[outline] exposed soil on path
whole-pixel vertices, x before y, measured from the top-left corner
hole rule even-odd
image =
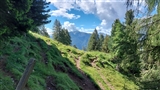
[[[80,55],[78,58],[75,58],[76,64],[76,66],[79,70],[80,68],[80,59],[81,61],[80,57],[81,59]]]
[[[69,74],[70,77],[79,85],[82,90],[97,90],[99,89],[95,87],[95,86],[91,80],[92,79],[89,79],[86,75],[80,68],[80,63],[81,57],[80,56],[77,58],[75,58],[76,66],[82,75],[83,77],[83,79],[81,79],[79,78],[74,76],[73,74]]]
[[[99,88],[94,85],[96,84],[93,84],[93,83],[89,77],[87,77],[87,75],[81,70],[80,69],[80,61],[81,57],[80,56],[77,58],[75,58],[76,64],[77,69],[79,70],[82,76],[82,78],[79,77],[72,72],[70,68],[65,65],[66,67],[67,69],[68,67],[68,71],[64,73],[68,74],[69,77],[79,86],[80,90],[99,90]],[[54,81],[54,77],[50,76],[49,75],[46,79],[46,87],[47,85],[46,90],[56,90],[56,83]],[[56,71],[59,72],[64,72],[63,68],[62,68],[59,66],[55,67]],[[42,55],[44,59],[45,57],[44,53],[43,55]],[[61,54],[63,54],[62,52]]]
[[[46,90],[56,90],[56,84],[54,82],[54,78],[52,76],[48,76],[46,80],[46,86],[47,84]]]
[[[97,66],[95,62],[98,60],[96,59],[92,61],[91,64],[93,67],[97,69],[99,75],[103,80],[108,87],[112,90],[116,90],[114,88],[107,80],[101,73],[104,73],[102,72],[101,72],[99,67]],[[102,90],[105,90],[103,86],[99,81],[98,83]]]

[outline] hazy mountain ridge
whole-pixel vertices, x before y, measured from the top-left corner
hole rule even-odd
[[[72,46],[75,45],[76,45],[77,48],[82,50],[83,48],[87,48],[88,42],[90,38],[91,34],[91,33],[84,32],[78,31],[71,31],[69,32],[72,42]],[[104,33],[98,33],[103,35],[106,36],[106,34]],[[109,36],[109,35],[108,34],[108,36]]]
[[[73,31],[69,32],[69,33],[71,37],[72,43],[72,45],[77,45],[75,46],[79,49],[82,49],[86,47],[87,47],[88,42],[91,35],[92,34],[88,33],[77,31]]]

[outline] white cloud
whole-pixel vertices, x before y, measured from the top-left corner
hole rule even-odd
[[[80,15],[76,15],[72,13],[68,13],[68,11],[72,10],[70,9],[75,9],[75,2],[74,1],[76,0],[67,0],[69,1],[65,0],[46,0],[52,3],[50,4],[53,4],[57,9],[58,10],[53,10],[49,13],[53,16],[60,16],[70,19],[76,19],[80,18]]]
[[[105,32],[111,31],[111,26],[115,19],[119,18],[120,19],[124,19],[125,15],[126,10],[127,12],[126,4],[126,0],[47,0],[49,1],[58,9],[50,12],[54,16],[60,16],[65,17],[69,19],[76,19],[80,18],[80,15],[78,15],[71,13],[69,15],[68,11],[70,11],[72,9],[76,10],[80,10],[84,12],[86,14],[93,14],[99,18],[101,21],[102,19],[101,25],[100,23],[98,27],[97,25],[97,29],[98,29]],[[134,2],[133,7],[130,7],[136,9],[135,7],[137,7],[136,4],[138,2]],[[139,7],[139,10],[142,10],[143,7]],[[78,29],[81,30],[87,30],[82,28],[80,28]],[[144,2],[142,2],[142,6],[144,6]],[[145,0],[141,0],[143,1]]]
[[[90,28],[87,29],[82,27],[78,28],[80,27],[77,27],[80,32],[93,33],[94,29]]]
[[[54,10],[49,13],[53,16],[60,16],[65,17],[69,19],[76,19],[80,18],[80,15],[71,14],[67,13],[68,12],[64,9],[60,9],[58,10]]]
[[[99,24],[96,28],[99,33],[104,33],[110,35],[111,35],[111,28],[107,28],[107,24],[106,20],[102,20],[102,23],[101,21],[100,26]]]
[[[74,31],[78,31],[82,32],[91,33],[95,30],[94,29],[90,29],[92,28],[88,29],[82,27],[84,26],[78,27],[74,24],[76,23],[72,23],[68,21],[65,21],[62,26],[64,28],[68,30],[69,32]]]
[[[53,32],[53,30],[49,28],[45,27],[49,35],[52,36]]]
[[[114,0],[115,1],[107,0],[49,0],[57,9],[58,10],[51,11],[51,15],[56,16],[60,16],[65,17],[69,19],[76,19],[80,18],[80,15],[70,14],[67,12],[71,10],[72,9],[79,10],[83,11],[86,14],[93,14],[97,16],[100,20],[107,20],[105,21],[109,24],[107,24],[107,28],[110,28],[111,26],[111,22],[112,24],[114,20],[118,18],[124,18],[125,12],[126,12],[126,8],[125,1],[121,0],[122,1]]]
[[[84,12],[86,14],[95,14],[96,12],[96,7],[95,2],[92,1],[94,0],[89,0],[91,1],[82,2],[78,1],[80,2],[76,2],[78,8]]]
[[[61,26],[66,29],[70,32],[71,31],[77,31],[78,30],[74,23],[70,23],[69,21],[65,21],[63,25]]]
[[[102,20],[101,24],[99,25],[103,26],[107,25],[107,24],[106,20]]]
[[[62,26],[62,27],[66,29],[70,32],[73,31],[77,31],[89,33],[93,33],[93,32],[95,28],[84,28],[83,26],[79,27],[76,26],[75,23],[72,23],[68,21],[65,21]],[[107,24],[105,20],[102,20],[102,21],[99,26],[96,27],[97,31],[100,33],[102,33],[110,35],[111,29],[112,28],[106,29],[106,24]],[[50,36],[52,36],[53,32],[53,30],[49,28],[46,27],[47,31]]]

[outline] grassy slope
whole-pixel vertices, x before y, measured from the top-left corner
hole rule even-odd
[[[33,35],[28,35],[25,37],[16,37],[9,40],[11,41],[4,42],[4,43],[0,45],[0,50],[2,50],[1,54],[0,55],[0,89],[3,90],[14,90],[27,64],[29,59],[32,57],[36,59],[36,64],[32,73],[29,78],[29,79],[25,88],[29,90],[44,90],[48,88],[62,90],[74,90],[85,89],[85,84],[84,87],[76,82],[80,79],[85,79],[85,76],[80,73],[84,73],[96,84],[98,84],[101,89],[108,90],[106,89],[122,90],[125,88],[132,90],[138,89],[138,86],[137,86],[130,80],[115,70],[114,69],[115,66],[109,61],[110,55],[108,54],[103,53],[99,52],[87,52],[76,49],[70,46],[66,46],[62,44],[45,37],[39,35],[34,33],[31,34]],[[80,72],[76,69],[79,68]]]
[[[101,89],[106,90],[136,90],[140,88],[131,80],[127,77],[123,75],[117,71],[115,69],[116,66],[109,60],[111,57],[111,55],[107,53],[99,52],[95,51],[91,52],[88,52],[76,49],[72,47],[63,45],[57,45],[58,49],[62,52],[63,52],[63,57],[65,57],[69,58],[70,61],[76,66],[90,77]],[[77,65],[78,60],[80,60],[80,65]]]

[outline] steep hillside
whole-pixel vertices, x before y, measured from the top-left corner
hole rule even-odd
[[[36,59],[36,63],[34,67],[34,69],[30,76],[26,86],[25,85],[25,90],[101,90],[99,89],[106,90],[119,90],[128,89],[133,90],[138,89],[138,86],[131,80],[121,74],[115,70],[115,65],[108,59],[112,56],[109,54],[98,52],[85,52],[74,48],[70,46],[66,46],[62,44],[45,37],[39,35],[34,33],[30,33],[25,36],[21,37],[15,37],[10,39],[10,40],[0,44],[0,51],[1,49],[0,56],[0,90],[13,90],[15,89],[18,82],[21,77],[26,66],[30,58],[34,58]]]

